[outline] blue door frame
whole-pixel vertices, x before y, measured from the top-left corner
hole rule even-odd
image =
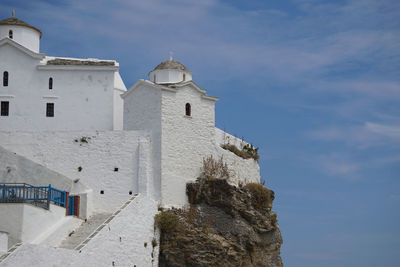
[[[70,216],[74,215],[74,196],[68,196],[68,215]]]

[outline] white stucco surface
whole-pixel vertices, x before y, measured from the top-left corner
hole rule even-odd
[[[151,81],[156,83],[159,84],[164,84],[177,83],[187,81],[191,81],[192,79],[192,73],[188,71],[184,71],[175,69],[165,69],[161,70],[154,70],[148,74]]]
[[[157,203],[145,196],[139,196],[112,220],[107,226],[82,249],[81,253],[75,250],[70,250],[57,248],[52,248],[41,245],[24,244],[17,250],[2,262],[0,266],[39,266],[43,267],[52,266],[112,266],[113,261],[115,266],[158,266],[158,244],[153,251],[152,242],[154,237],[159,245],[159,240],[158,233],[154,231],[154,216],[157,212]],[[143,245],[147,242],[147,246]]]
[[[88,205],[92,207],[91,212],[113,211],[130,196],[128,192],[139,193],[138,189],[140,166],[145,166],[144,161],[148,160],[149,156],[139,151],[139,143],[143,143],[144,148],[149,141],[149,135],[144,132],[134,131],[111,131],[105,132],[85,131],[81,132],[0,132],[0,145],[9,150],[29,159],[34,162],[61,174],[90,188],[92,193],[85,189],[75,190],[74,194],[88,193],[92,200]],[[146,175],[151,175],[151,169],[141,174],[141,179],[147,179]],[[100,194],[103,189],[104,194]]]
[[[202,164],[203,158],[210,154],[213,154],[215,135],[214,124],[214,101],[202,98],[202,94],[190,84],[186,86],[182,87],[175,91],[162,90],[162,134],[161,138],[162,142],[162,178],[161,185],[162,203],[166,206],[181,206],[187,204],[186,187],[186,182],[195,180],[199,175]],[[191,117],[185,116],[185,106],[187,102],[191,105]],[[172,195],[171,192],[177,192]]]
[[[124,209],[109,223],[108,227],[104,227],[98,235],[96,236],[82,249],[81,256],[89,266],[112,266],[113,260],[116,266],[158,266],[158,244],[153,251],[152,242],[154,237],[159,245],[158,235],[154,232],[154,216],[157,212],[157,202],[145,196],[138,195],[133,202]]]
[[[182,206],[187,204],[186,183],[195,180],[199,175],[205,157],[212,155],[216,159],[222,156],[231,171],[231,177],[230,181],[234,184],[260,181],[259,167],[257,162],[251,159],[245,160],[228,151],[224,150],[219,146],[223,142],[224,136],[221,131],[215,128],[215,122],[214,105],[216,98],[206,96],[205,91],[191,82],[183,83],[167,87],[148,81],[140,80],[123,95],[125,103],[124,108],[124,129],[147,130],[151,133],[152,165],[156,192],[161,191],[161,199],[163,206]],[[191,106],[191,116],[185,116],[185,107],[188,102]],[[239,145],[240,140],[228,134],[231,139]],[[156,188],[158,184],[162,189]]]
[[[61,174],[47,168],[42,165],[17,154],[0,146],[0,183],[25,183],[36,186],[48,186],[50,183],[54,188],[71,192],[73,189],[78,187],[85,188],[85,186],[80,182],[75,183],[69,178]]]
[[[31,243],[34,244],[40,244],[53,247],[58,247],[67,236],[73,231],[81,225],[84,221],[74,216],[64,216],[63,218],[52,225],[44,232],[36,237]]]
[[[239,148],[243,148],[244,145],[248,144],[246,141],[232,135],[218,128],[215,128],[215,140],[217,145],[229,144],[234,145]]]
[[[0,231],[0,256],[8,251],[8,234],[9,233],[5,232]]]
[[[22,26],[10,25],[0,25],[0,40],[4,38],[9,38],[9,31],[12,30],[13,32],[13,40],[18,43],[33,51],[34,52],[39,53],[40,43],[40,33],[37,31],[31,28]]]
[[[153,171],[152,177],[153,177],[152,191],[155,199],[160,199],[161,167],[161,90],[153,86],[154,84],[148,81],[140,80],[130,88],[128,92],[123,95],[124,103],[124,130],[145,130],[149,132],[151,136],[150,149],[150,161],[152,165],[151,167]]]
[[[0,130],[34,131],[59,130],[113,130],[122,129],[122,99],[117,97],[124,91],[124,86],[119,74],[115,83],[115,74],[118,70],[118,62],[113,66],[61,65],[47,65],[46,62],[54,58],[32,52],[9,38],[0,40],[0,73],[8,71],[8,86],[0,86],[0,101],[9,101],[9,116],[0,116]],[[46,103],[54,103],[54,117],[46,117]],[[49,78],[53,78],[53,88],[49,89]],[[72,59],[76,61],[85,59]]]
[[[65,217],[65,208],[59,207],[54,205],[50,205],[50,209],[48,210],[27,204],[14,203],[0,204],[0,216],[1,220],[0,231],[7,232],[9,236],[8,243],[9,248],[18,242],[30,242],[37,238],[40,235],[52,229],[51,228]]]

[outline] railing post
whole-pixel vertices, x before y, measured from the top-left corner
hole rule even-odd
[[[50,193],[51,185],[49,184],[47,192],[47,209],[51,208],[50,207]]]
[[[69,192],[66,192],[65,195],[65,201],[66,215],[67,217],[69,214]]]
[[[67,197],[65,189],[63,192],[63,196],[62,194],[63,198],[63,207],[67,208],[66,207],[66,199]]]
[[[50,202],[52,196],[51,191],[51,184],[49,184],[48,189],[48,193],[49,191],[48,196]]]

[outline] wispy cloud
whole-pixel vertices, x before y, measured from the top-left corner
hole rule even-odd
[[[372,146],[380,146],[384,145],[388,146],[392,146],[394,142],[398,143],[400,140],[400,124],[391,125],[389,124],[383,124],[370,122],[366,122],[362,125],[353,126],[347,127],[331,127],[312,131],[307,135],[314,139],[325,141],[337,141],[345,143],[351,146],[355,146],[362,149],[368,148]]]
[[[323,170],[326,173],[331,176],[339,177],[346,180],[359,180],[360,178],[358,172],[362,166],[362,163],[354,161],[350,155],[345,154],[341,153],[333,152],[334,153],[325,154],[314,156],[310,159],[310,164],[315,168]]]

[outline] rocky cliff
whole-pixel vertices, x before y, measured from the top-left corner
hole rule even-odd
[[[210,180],[200,178],[197,182],[187,184],[187,190],[190,206],[185,209],[175,209],[161,212],[156,218],[156,222],[161,230],[159,266],[260,266],[283,267],[280,255],[280,248],[282,240],[277,220],[277,214],[271,211],[273,196],[273,191],[267,189],[259,184],[252,184],[239,188],[228,184],[226,180],[216,179]]]

